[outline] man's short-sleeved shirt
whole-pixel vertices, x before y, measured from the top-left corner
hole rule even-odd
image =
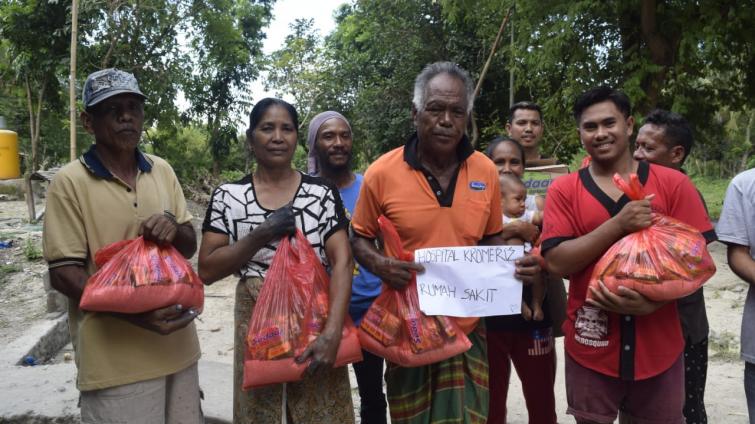
[[[48,190],[43,235],[44,256],[51,269],[66,265],[83,266],[89,274],[95,273],[94,255],[102,247],[114,242],[136,237],[141,223],[154,214],[171,213],[181,225],[191,221],[181,187],[170,165],[158,157],[136,151],[138,171],[135,190],[115,177],[103,166],[95,152],[95,145],[79,159],[65,166],[55,175]],[[165,337],[105,313],[85,312],[78,309],[78,305],[69,301],[69,325],[78,368],[78,388],[83,391],[99,389],[137,382],[172,374],[189,366],[199,359],[200,351],[194,323]]]
[[[350,314],[356,325],[360,322],[364,313],[381,291],[381,279],[359,264],[355,262],[355,269],[352,282],[352,290],[350,304]],[[357,173],[353,182],[349,185],[339,189],[340,194],[349,218],[353,215],[356,204],[363,181],[363,175]]]
[[[682,352],[684,344],[675,302],[670,302],[651,314],[643,316],[620,315],[589,306],[585,302],[587,288],[596,260],[584,269],[569,276],[569,294],[566,320],[563,326],[566,350],[571,357],[583,366],[603,374],[628,380],[640,380],[654,376],[668,369]],[[544,253],[562,242],[586,235],[617,214],[630,200],[624,194],[616,203],[598,187],[587,168],[582,168],[579,172],[560,177],[549,188],[546,199],[542,248]],[[639,162],[637,173],[646,193],[656,194],[650,204],[654,212],[673,217],[698,229],[709,240],[715,239],[715,234],[696,189],[684,174],[665,167]]]
[[[366,172],[352,221],[352,226],[355,232],[367,238],[375,238],[379,235],[378,216],[384,215],[391,220],[396,227],[406,250],[411,251],[422,248],[477,245],[482,238],[498,234],[502,231],[502,211],[497,169],[485,155],[475,151],[466,138],[460,142],[457,153],[460,163],[457,173],[452,179],[447,190],[443,191],[433,175],[423,168],[417,156],[418,139],[415,134],[406,144],[383,155],[370,166]],[[466,332],[475,328],[477,318],[456,319]]]
[[[328,266],[325,246],[327,239],[338,230],[347,228],[348,222],[338,190],[322,178],[301,174],[301,180],[293,199],[292,204],[297,228],[301,230],[320,257],[323,264]],[[222,185],[214,190],[204,221],[202,230],[228,235],[230,245],[248,235],[252,230],[263,223],[274,211],[267,208],[258,201],[252,176],[248,175],[239,181]],[[238,272],[242,278],[253,277],[264,278],[280,241],[278,238],[262,247]]]
[[[750,256],[755,260],[755,169],[751,169],[739,174],[733,178],[727,190],[721,214],[716,229],[720,241],[731,244],[749,247]],[[748,362],[755,363],[755,292],[750,284],[743,312],[741,335],[741,358]]]
[[[681,323],[683,336],[687,345],[698,344],[708,339],[709,329],[709,324],[706,311],[704,293],[704,287],[700,287],[697,291],[687,296],[677,299],[677,307]],[[698,189],[698,194],[709,217],[707,205],[702,195]],[[687,174],[682,168],[680,172]]]

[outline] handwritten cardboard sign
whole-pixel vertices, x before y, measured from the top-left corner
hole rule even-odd
[[[521,306],[522,286],[521,282],[515,278],[515,260],[523,256],[523,246],[475,246],[469,247],[428,248],[415,250],[415,261],[425,266],[425,272],[417,274],[417,286],[420,308],[426,315],[443,315],[459,317],[476,317],[519,314]]]

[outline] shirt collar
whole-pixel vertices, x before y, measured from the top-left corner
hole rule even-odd
[[[100,178],[111,179],[114,177],[109,170],[105,167],[96,153],[96,144],[93,144],[79,159],[82,164],[92,173]],[[152,161],[137,148],[135,151],[136,160],[139,171],[144,172],[150,172],[152,168]]]
[[[417,133],[415,132],[406,143],[404,149],[404,159],[413,169],[420,170],[423,168],[419,159],[418,152],[418,145],[419,141]],[[466,135],[463,135],[461,142],[457,145],[456,153],[459,164],[463,163],[467,158],[473,154],[475,150],[471,143]]]

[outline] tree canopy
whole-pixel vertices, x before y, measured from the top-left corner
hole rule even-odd
[[[337,28],[322,40],[318,56],[312,59],[320,73],[308,74],[309,85],[328,88],[314,99],[297,99],[299,108],[319,110],[334,108],[345,113],[352,121],[363,165],[390,148],[401,145],[412,130],[410,116],[412,81],[425,64],[439,60],[453,60],[478,78],[504,14],[512,7],[513,14],[506,32],[514,31],[514,44],[506,42],[498,49],[475,104],[475,118],[483,143],[504,131],[509,103],[509,70],[514,70],[514,100],[533,100],[543,106],[546,125],[544,149],[568,162],[580,149],[570,108],[580,91],[605,83],[624,90],[632,99],[638,119],[655,107],[673,110],[687,117],[694,124],[701,152],[724,161],[728,151],[716,148],[726,130],[721,112],[734,109],[747,117],[752,116],[753,72],[753,32],[746,29],[755,16],[752,2],[706,0],[695,2],[646,0],[569,2],[561,0],[548,0],[541,2],[480,0],[476,1],[426,1],[406,2],[363,0],[342,6],[336,13]],[[752,152],[752,140],[739,139],[743,151]],[[277,55],[291,51],[286,45]],[[292,33],[290,37],[301,37],[301,31]]]
[[[249,83],[260,78],[279,95],[293,100],[301,118],[299,162],[303,157],[305,127],[314,114],[333,108],[349,117],[354,131],[356,162],[360,169],[389,149],[401,145],[412,132],[411,105],[413,79],[426,64],[440,60],[456,61],[478,80],[504,17],[511,10],[501,43],[495,51],[475,102],[474,121],[482,149],[493,136],[503,133],[511,94],[515,101],[532,100],[543,106],[545,125],[544,150],[567,162],[581,155],[570,107],[578,94],[587,88],[605,83],[624,90],[631,97],[638,120],[656,106],[676,111],[689,119],[695,128],[697,144],[689,167],[693,172],[726,176],[755,164],[752,136],[755,87],[754,32],[748,29],[755,18],[754,1],[716,0],[543,1],[505,0],[357,0],[346,2],[334,12],[335,30],[321,35],[307,17],[294,21],[281,48],[265,58],[261,49],[271,19],[273,0],[80,0],[78,79],[97,69],[114,66],[135,73],[147,95],[145,147],[171,160],[180,177],[195,181],[247,172],[249,164],[239,117],[247,114],[255,100],[249,91]],[[66,162],[68,121],[65,104],[70,33],[70,0],[0,0],[0,113],[20,135],[29,168]],[[513,94],[509,82],[510,71],[514,77]]]

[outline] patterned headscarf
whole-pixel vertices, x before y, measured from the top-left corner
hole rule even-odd
[[[349,128],[351,130],[350,124],[346,118],[338,112],[332,111],[325,111],[315,116],[311,121],[309,125],[307,142],[308,150],[308,161],[307,159],[308,173],[311,175],[315,175],[319,173],[319,165],[316,151],[315,150],[315,144],[320,127],[327,121],[334,118],[341,119]]]

